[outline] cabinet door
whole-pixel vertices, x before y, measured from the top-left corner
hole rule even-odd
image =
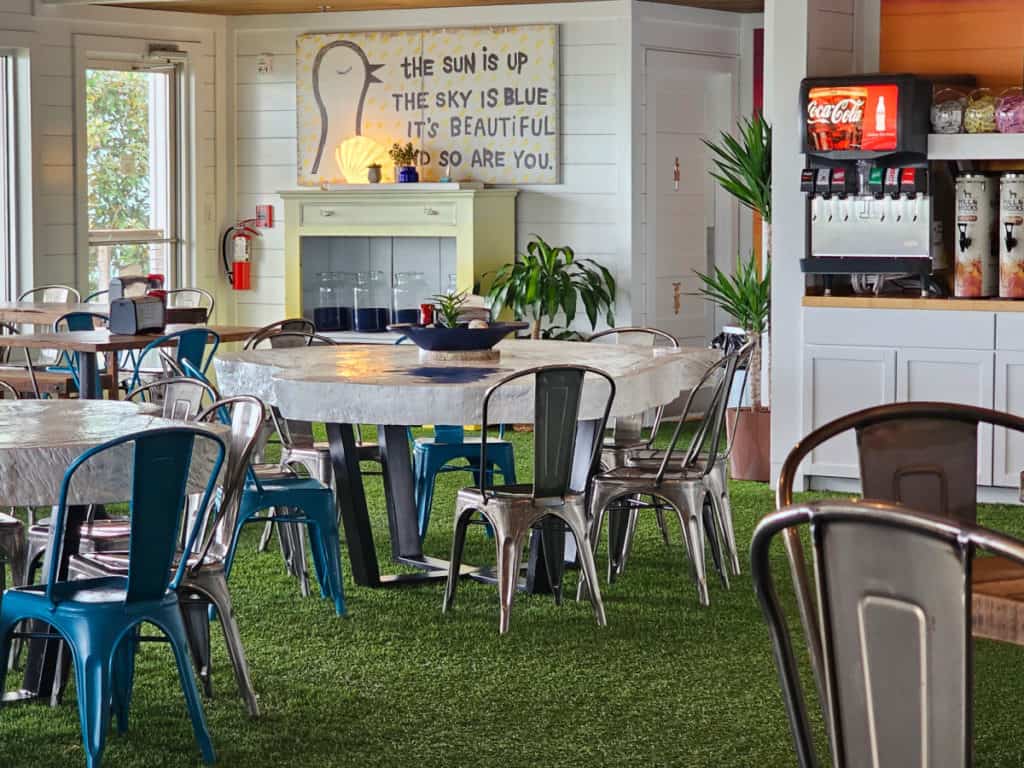
[[[991,408],[993,404],[994,353],[988,351],[953,349],[925,349],[905,348],[898,351],[897,386],[897,398],[901,401],[939,401]],[[992,485],[992,426],[981,425],[978,432],[978,484]]]
[[[806,433],[850,412],[894,401],[896,392],[896,350],[883,348],[805,345],[804,372],[805,407],[803,428]],[[850,432],[836,437],[814,450],[805,462],[806,474],[860,479],[860,470],[854,434]]]
[[[995,409],[1019,415],[1024,415],[1024,351],[996,351],[995,356]],[[1024,435],[997,427],[994,432],[993,467],[993,485],[1017,488],[1020,483],[1020,474],[1024,467]]]

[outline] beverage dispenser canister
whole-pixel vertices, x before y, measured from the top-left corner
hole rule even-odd
[[[966,298],[979,298],[995,296],[998,292],[998,250],[995,242],[996,234],[997,184],[994,178],[978,173],[964,173],[956,178],[956,194],[955,273],[954,296]]]
[[[1024,174],[1016,173],[1004,173],[1000,180],[999,228],[999,296],[1003,298],[1024,298],[1024,244],[1020,240],[1024,233]]]

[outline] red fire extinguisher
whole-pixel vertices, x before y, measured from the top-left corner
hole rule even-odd
[[[257,230],[249,226],[255,220],[247,219],[227,229],[223,235],[221,244],[222,258],[229,282],[235,290],[251,290],[251,263],[253,238],[262,236]]]

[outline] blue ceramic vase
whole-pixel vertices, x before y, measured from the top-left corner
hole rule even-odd
[[[417,183],[419,180],[418,170],[413,166],[401,166],[398,171],[397,182],[400,183]]]

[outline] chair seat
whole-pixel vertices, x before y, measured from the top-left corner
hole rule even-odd
[[[314,478],[305,478],[292,475],[265,480],[261,476],[260,481],[263,494],[306,492],[331,492],[330,488]],[[253,485],[246,485],[246,492],[258,492],[257,488]]]
[[[606,437],[602,444],[602,449],[623,450],[638,450],[648,448],[650,441],[636,437],[626,438]]]
[[[72,569],[76,567],[90,573],[100,573],[111,576],[127,575],[128,565],[128,551],[109,551],[107,552],[91,552],[77,554],[71,557]],[[208,558],[203,563],[204,570],[208,568],[212,570],[223,569],[223,564],[220,560]],[[202,558],[202,554],[194,552],[190,555],[188,562],[188,569],[196,567]],[[176,555],[171,567],[172,573],[180,562],[180,555]]]
[[[61,582],[55,584],[53,594],[61,609],[74,608],[77,604],[94,610],[97,605],[107,604],[123,613],[127,594],[127,578],[120,576],[108,576]],[[49,604],[46,594],[46,583],[11,588],[4,596],[5,608],[16,611],[19,601],[29,602],[44,601]],[[175,592],[168,591],[161,602],[172,606],[176,601]]]
[[[478,453],[481,443],[481,439],[477,437],[467,437],[460,442],[449,442],[439,441],[434,437],[420,437],[415,440],[416,449],[432,447],[458,448],[463,446],[470,447],[475,447]],[[496,439],[488,438],[487,444],[489,451],[495,448],[499,448],[505,446],[511,446],[511,442],[503,439]]]
[[[644,483],[655,484],[657,480],[658,466],[627,466],[599,474],[594,478],[594,482],[598,484]],[[698,466],[682,470],[678,468],[666,471],[662,478],[662,482],[698,481],[705,475],[703,468]]]
[[[549,507],[561,507],[567,503],[573,503],[582,499],[582,494],[568,494],[564,499],[559,497],[533,499],[533,486],[528,484],[511,485],[488,487],[485,498],[478,487],[469,487],[459,490],[457,496],[457,504],[461,506],[482,506],[486,503],[497,503],[503,505],[519,505]]]
[[[22,527],[22,523],[16,518],[5,513],[0,513],[0,529],[18,529]]]
[[[87,539],[95,541],[108,541],[120,539],[127,541],[130,536],[130,525],[128,520],[124,518],[112,518],[96,520],[81,524],[76,531],[80,539]],[[29,528],[29,537],[34,538],[49,537],[51,529],[49,523],[43,522],[34,525]]]

